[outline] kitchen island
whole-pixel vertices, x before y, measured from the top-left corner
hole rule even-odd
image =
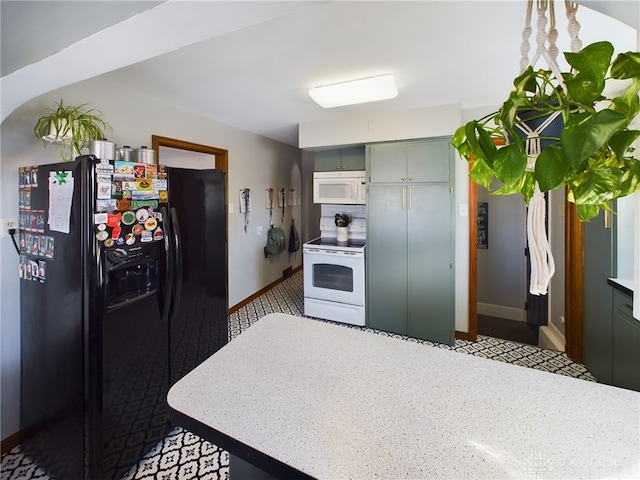
[[[167,396],[171,421],[231,452],[230,479],[234,480],[234,462],[238,459],[238,469],[250,464],[277,478],[359,479],[510,478],[640,478],[640,393],[473,356],[305,318],[276,313],[265,316],[174,385]]]

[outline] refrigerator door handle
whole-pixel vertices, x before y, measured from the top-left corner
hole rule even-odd
[[[168,216],[168,212],[163,208],[161,210],[165,224],[164,248],[165,262],[165,281],[162,298],[163,302],[161,308],[162,314],[161,318],[162,322],[167,322],[169,318],[173,294],[174,278],[174,269],[170,229],[170,222]]]
[[[173,239],[175,270],[173,277],[174,284],[173,287],[173,298],[171,306],[171,318],[173,318],[179,308],[182,286],[182,278],[183,264],[181,240],[178,215],[175,207],[171,207],[170,211],[171,227]]]

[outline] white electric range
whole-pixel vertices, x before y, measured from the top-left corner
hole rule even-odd
[[[366,220],[361,218],[354,218],[349,226],[349,239],[343,242],[337,240],[337,230],[333,217],[322,217],[320,224],[321,236],[303,245],[304,272],[304,314],[308,316],[336,321],[361,326],[365,325],[365,262]]]

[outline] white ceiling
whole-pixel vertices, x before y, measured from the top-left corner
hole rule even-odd
[[[2,120],[21,104],[42,93],[101,74],[117,88],[131,89],[193,113],[297,146],[298,124],[339,117],[458,103],[463,109],[498,104],[507,96],[511,80],[518,72],[521,38],[526,8],[525,0],[481,1],[344,1],[332,2],[212,1],[128,2],[22,1],[0,0],[2,55]],[[400,93],[395,99],[363,105],[324,110],[307,96],[310,87],[384,73],[393,73]],[[583,44],[609,39],[620,51],[637,50],[637,32],[621,22],[583,7],[578,13]],[[583,1],[640,29],[640,1]],[[556,4],[560,51],[569,49],[563,1]],[[535,16],[532,22],[531,52],[535,51]]]

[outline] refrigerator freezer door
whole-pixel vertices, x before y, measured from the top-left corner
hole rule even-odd
[[[84,350],[87,327],[85,320],[86,300],[90,292],[83,279],[90,274],[91,262],[87,262],[83,233],[86,226],[83,211],[83,199],[87,182],[85,165],[77,161],[33,167],[32,173],[37,171],[28,185],[21,182],[20,235],[21,265],[42,265],[42,271],[36,276],[33,268],[27,274],[26,267],[20,283],[21,337],[21,430],[36,433],[21,445],[22,452],[31,457],[54,478],[84,478],[84,410],[86,361]],[[59,204],[50,209],[49,182],[64,178],[63,193],[72,193],[70,210]],[[60,206],[58,224],[68,224],[69,234],[49,229],[50,213]],[[41,214],[45,219],[31,223],[30,218],[36,219]],[[44,239],[45,251],[39,249],[40,239]]]

